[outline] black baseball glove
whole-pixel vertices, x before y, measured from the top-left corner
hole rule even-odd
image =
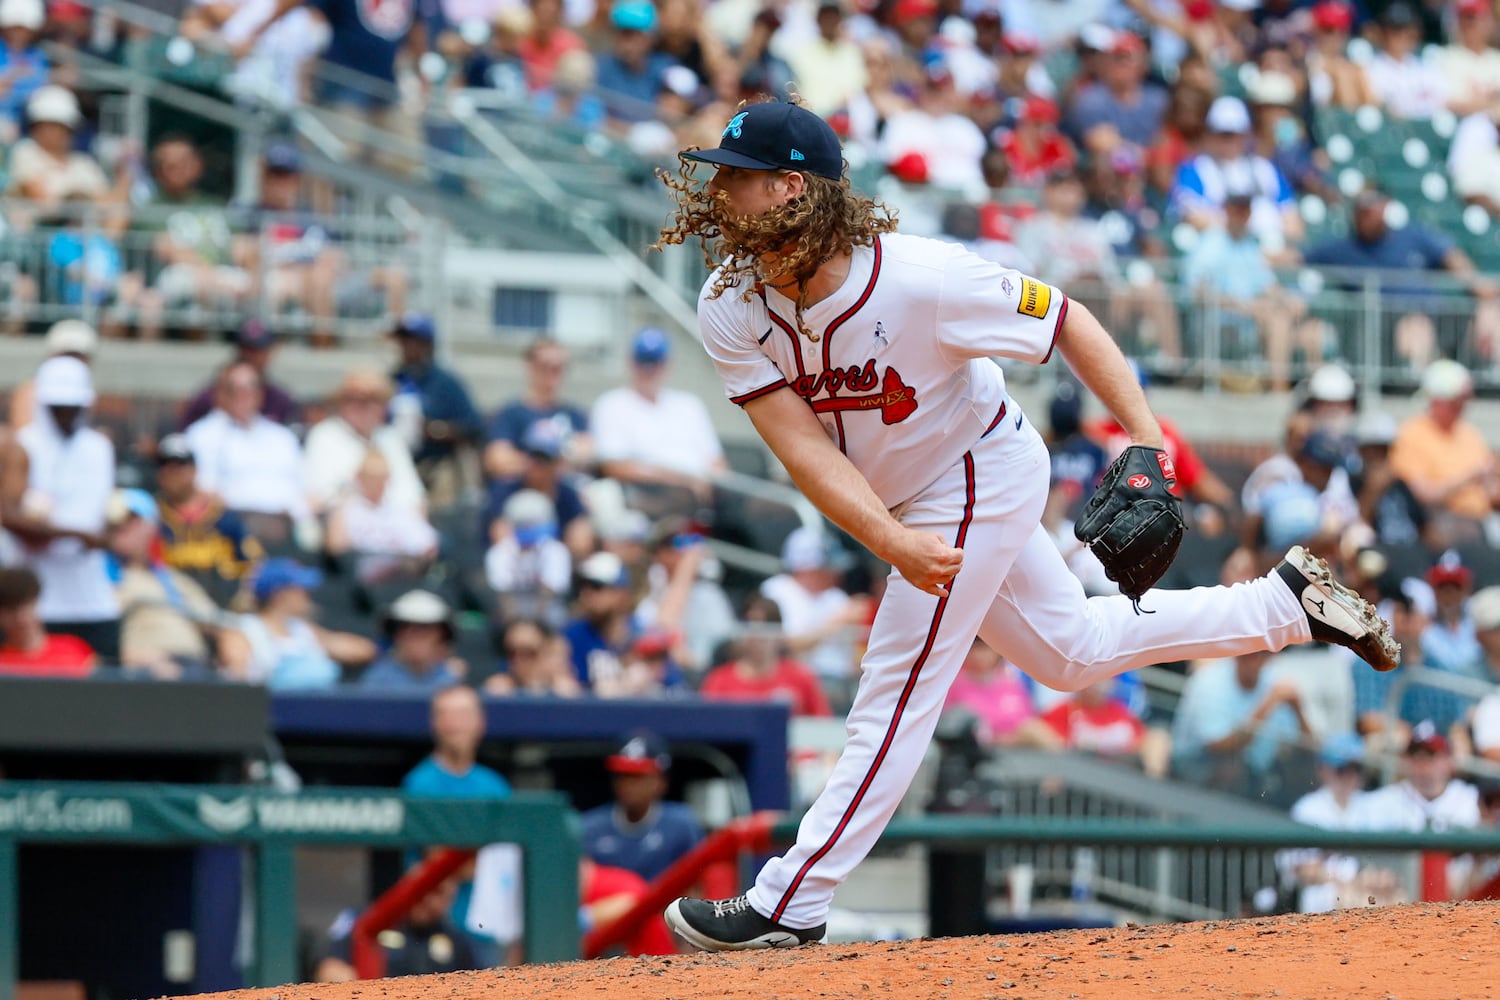
[[[1129,446],[1109,468],[1075,524],[1075,536],[1089,547],[1104,567],[1106,573],[1135,604],[1138,614],[1140,596],[1155,584],[1169,568],[1181,544],[1185,528],[1179,500],[1169,491],[1176,480],[1175,468],[1165,451],[1142,446]]]

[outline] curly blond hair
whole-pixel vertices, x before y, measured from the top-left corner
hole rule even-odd
[[[676,204],[670,224],[663,228],[654,249],[698,239],[707,268],[719,268],[708,296],[715,299],[731,288],[740,287],[742,300],[749,301],[765,279],[792,277],[797,283],[795,322],[805,337],[818,339],[802,320],[807,282],[822,264],[857,247],[873,245],[878,235],[897,230],[897,214],[886,206],[852,190],[846,177],[836,181],[810,173],[802,174],[807,182],[801,196],[758,216],[731,216],[725,194],[710,192],[706,183],[695,177],[696,161],[681,158],[676,176],[661,168],[657,172]],[[762,256],[775,252],[776,274],[764,274]],[[768,181],[786,171],[766,171]]]

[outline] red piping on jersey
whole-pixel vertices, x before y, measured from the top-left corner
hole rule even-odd
[[[1006,415],[1008,404],[1003,399],[1001,405],[995,417],[982,434],[981,439],[985,437],[997,427],[1003,420]]]
[[[742,405],[771,393],[784,387],[788,388],[789,384],[784,378],[739,396],[730,397],[730,401],[735,404]]]
[[[1068,297],[1062,296],[1060,305],[1051,343],[1047,352],[1039,364],[1046,364],[1050,359],[1054,350],[1068,311]]]
[[[833,335],[839,328],[862,309],[872,294],[880,273],[883,253],[880,239],[877,234],[873,242],[873,254],[872,272],[863,291],[855,303],[828,324],[823,335],[823,362],[825,371],[832,367],[831,356],[831,343]],[[846,452],[844,430],[842,420],[842,412],[834,408],[834,419],[837,432],[837,442],[841,452]],[[828,391],[830,400],[836,396],[836,390],[830,387]]]
[[[801,346],[796,330],[771,309],[763,289],[760,293],[763,303],[772,322],[786,333],[791,343],[793,356],[799,376],[805,374],[801,358]]]
[[[850,823],[889,751],[906,707],[933,646],[945,612],[949,596],[942,596],[935,607],[924,645],[911,669],[894,711],[884,739],[858,789],[833,832],[823,846],[813,853],[793,878],[770,917],[774,921],[780,921],[797,890],[811,869],[832,850]],[[963,514],[955,539],[955,546],[962,549],[975,505],[975,468],[972,452],[966,452],[963,457],[966,483],[966,496]]]

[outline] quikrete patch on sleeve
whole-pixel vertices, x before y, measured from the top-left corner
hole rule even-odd
[[[1051,287],[1031,278],[1022,278],[1019,300],[1017,306],[1018,313],[1040,319],[1045,318],[1049,311],[1051,299]]]

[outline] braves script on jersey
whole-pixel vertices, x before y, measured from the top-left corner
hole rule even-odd
[[[872,247],[855,248],[849,274],[839,292],[805,310],[804,319],[816,340],[796,332],[793,302],[767,286],[745,303],[735,288],[714,299],[700,298],[699,315],[706,349],[718,368],[730,400],[742,404],[787,385],[809,402],[829,434],[891,508],[907,500],[949,468],[1000,419],[1006,399],[1003,372],[988,358],[1005,357],[1039,364],[1048,358],[1069,306],[1065,295],[1048,285],[986,261],[956,245],[913,236],[887,234]]]

